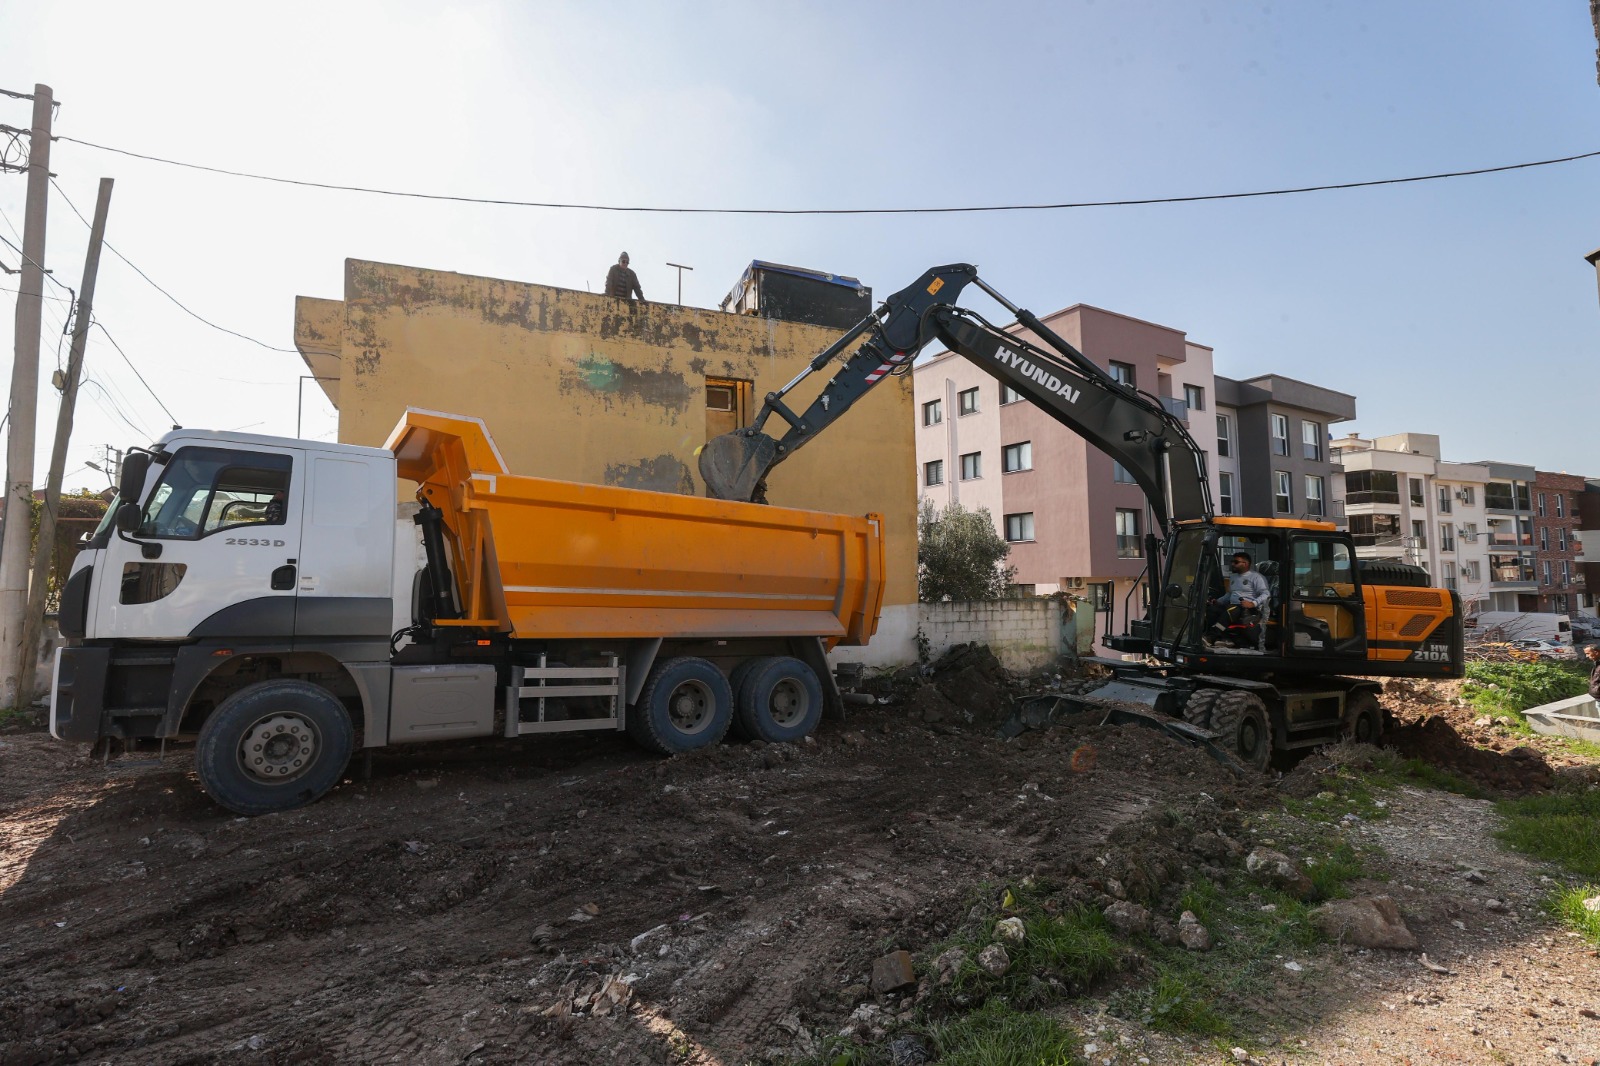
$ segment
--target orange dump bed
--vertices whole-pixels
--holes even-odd
[[[410,409],[385,445],[397,456],[399,476],[420,483],[419,497],[442,510],[465,617],[449,624],[489,627],[523,638],[722,638],[752,636],[817,636],[829,644],[866,644],[877,628],[884,588],[884,548],[880,515],[856,517],[648,491],[511,475],[480,419]]]

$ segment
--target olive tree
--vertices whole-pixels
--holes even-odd
[[[970,512],[957,503],[952,503],[940,511],[925,497],[920,505],[918,527],[918,560],[919,598],[924,602],[988,600],[1004,597],[1015,574],[1015,568],[1003,565],[1011,547],[996,531],[990,514],[984,507]]]

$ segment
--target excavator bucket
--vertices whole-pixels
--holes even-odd
[[[747,434],[743,431],[735,431],[709,440],[699,454],[698,464],[708,497],[749,502],[765,502],[757,497],[763,493],[763,481],[777,454],[777,441],[762,433]]]

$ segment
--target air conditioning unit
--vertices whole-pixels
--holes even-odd
[[[1062,589],[1075,590],[1081,590],[1085,588],[1085,579],[1081,577],[1063,577],[1060,582]]]
[[[1458,501],[1466,502],[1467,498],[1465,492],[1458,490],[1454,493],[1454,498]]]
[[[1471,571],[1470,567],[1466,565],[1461,565],[1459,568],[1460,573],[1465,576],[1470,575]]]

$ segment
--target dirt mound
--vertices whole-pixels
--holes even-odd
[[[1460,734],[1444,716],[1432,716],[1413,724],[1404,725],[1390,731],[1384,738],[1384,743],[1406,756],[1421,759],[1431,764],[1460,774],[1490,789],[1516,793],[1542,790],[1550,787],[1554,779],[1553,770],[1539,751],[1524,745],[1518,745],[1505,752],[1478,747]]]

